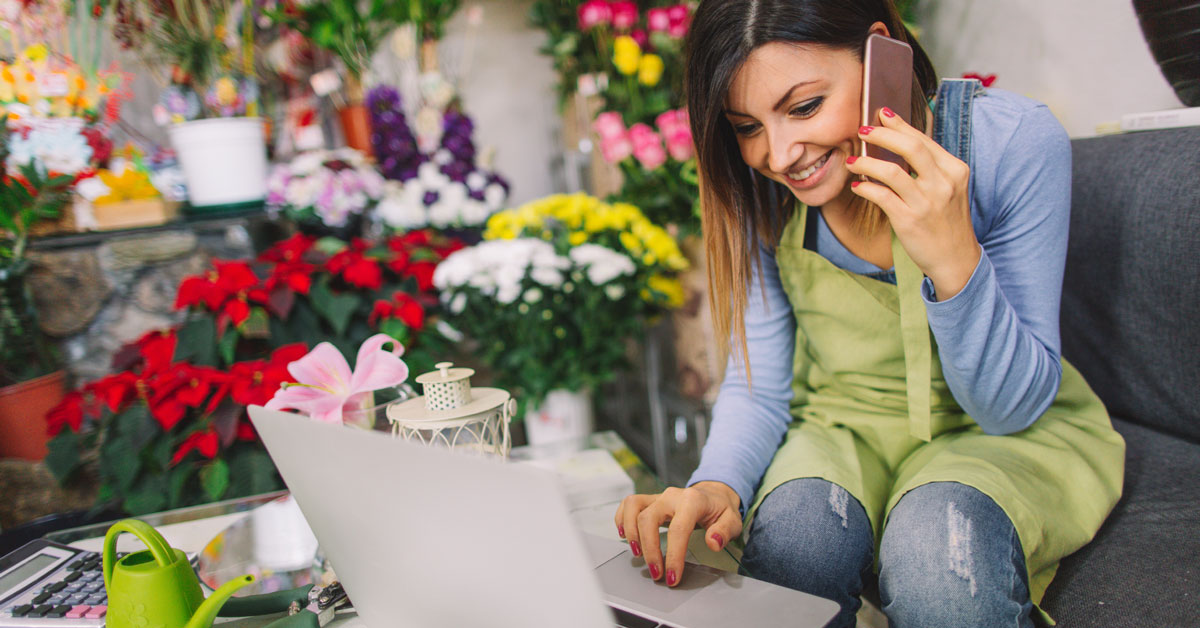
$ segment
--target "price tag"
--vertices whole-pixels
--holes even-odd
[[[310,78],[310,83],[315,93],[319,96],[326,96],[338,90],[342,85],[341,80],[336,71],[332,69],[328,69],[315,74]]]

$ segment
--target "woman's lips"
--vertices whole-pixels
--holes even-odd
[[[810,189],[820,184],[827,175],[830,169],[830,164],[834,161],[833,148],[821,158],[825,162],[806,178],[802,180],[796,180],[787,174],[784,174],[783,178],[790,187],[797,190],[805,190]]]

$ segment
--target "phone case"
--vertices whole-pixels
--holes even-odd
[[[862,107],[862,124],[868,126],[881,126],[879,112],[885,105],[911,125],[911,94],[913,78],[912,63],[912,50],[909,44],[873,33],[867,40],[864,56],[864,69]],[[859,154],[895,162],[907,171],[908,167],[903,158],[885,149],[863,142]]]

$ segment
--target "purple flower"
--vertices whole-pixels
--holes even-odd
[[[439,199],[439,193],[433,190],[426,192],[423,198],[423,205],[430,206],[436,203]]]

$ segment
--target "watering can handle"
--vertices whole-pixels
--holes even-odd
[[[146,545],[160,566],[166,566],[174,562],[175,557],[171,548],[163,537],[154,528],[142,521],[135,519],[124,519],[113,524],[106,533],[103,550],[103,577],[106,589],[110,589],[112,573],[115,562],[115,553],[117,537],[124,532],[133,534]]]

